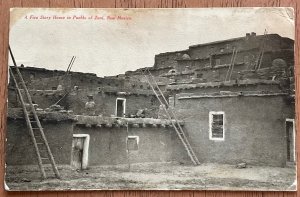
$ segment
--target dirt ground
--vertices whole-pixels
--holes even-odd
[[[93,190],[97,189],[112,190],[126,189],[135,190],[164,190],[168,189],[205,190],[296,190],[296,168],[263,167],[259,166],[247,166],[246,168],[238,169],[233,165],[217,164],[208,163],[197,166],[190,166],[173,163],[149,163],[147,164],[134,164],[130,165],[106,166],[91,167],[87,170],[80,171],[72,169],[68,166],[59,166],[59,170],[62,176],[60,180],[54,178],[50,178],[45,180],[41,180],[39,172],[35,166],[17,167],[8,166],[6,177],[6,186],[11,190],[81,190],[88,189]]]

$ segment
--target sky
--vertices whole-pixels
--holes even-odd
[[[205,8],[183,9],[83,9],[13,8],[11,12],[10,23],[10,45],[18,65],[32,66],[66,71],[72,56],[77,56],[71,71],[95,73],[100,77],[120,74],[143,67],[153,66],[155,54],[186,49],[192,45],[245,36],[248,32],[255,32],[259,35],[264,33],[265,29],[270,33],[276,33],[284,37],[294,39],[294,14],[292,8]],[[9,57],[9,65],[13,64]]]

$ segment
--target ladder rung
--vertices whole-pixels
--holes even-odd
[[[35,145],[35,152],[37,153],[38,159],[39,168],[43,178],[46,178],[46,176],[41,160],[50,161],[54,173],[57,178],[60,178],[59,172],[58,170],[52,154],[47,143],[47,139],[45,137],[43,133],[43,129],[39,123],[39,119],[36,111],[34,106],[32,102],[31,96],[27,88],[21,73],[19,70],[12,53],[10,46],[9,47],[9,52],[11,56],[13,62],[16,69],[17,74],[21,82],[25,95],[26,100],[28,101],[29,105],[26,103],[20,90],[18,82],[15,77],[13,72],[11,68],[9,66],[9,71],[16,87],[18,94],[19,98],[21,102],[24,114],[28,127],[30,134],[33,139],[32,140]],[[38,145],[42,141],[38,139],[42,139],[47,149],[49,154],[47,158],[42,156],[40,156],[41,151],[40,153],[39,147],[37,147],[37,138],[38,140]],[[33,132],[36,130],[40,130],[40,135],[37,134],[39,133]],[[28,106],[32,108],[27,110]],[[34,124],[38,124],[38,126],[33,126]]]
[[[38,145],[43,145],[45,143],[35,143]]]

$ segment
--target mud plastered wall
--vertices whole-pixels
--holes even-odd
[[[276,34],[270,34],[266,36],[260,36],[252,35],[240,38],[229,40],[222,42],[203,44],[191,46],[188,50],[183,51],[173,52],[156,55],[155,60],[155,68],[170,68],[168,69],[176,68],[178,72],[183,72],[188,66],[190,70],[191,69],[201,69],[207,66],[219,64],[229,64],[232,56],[232,51],[235,46],[239,51],[236,59],[236,63],[246,63],[247,69],[251,69],[251,62],[254,63],[261,49],[264,42],[264,50],[265,54],[260,68],[269,67],[271,64],[273,59],[278,58],[282,58],[287,61],[289,65],[294,63],[290,63],[290,60],[293,60],[293,48],[294,42],[287,38],[283,38]],[[186,59],[182,61],[177,61],[183,59],[183,54],[189,55],[191,60]],[[163,70],[164,72],[159,72],[160,75],[168,73],[169,70]],[[217,59],[220,61],[217,64]],[[287,55],[283,53],[289,53]]]
[[[79,91],[74,92],[68,96],[68,103],[70,104],[69,109],[72,109],[74,112],[74,114],[85,114],[85,107],[84,109],[85,104],[88,100],[87,95],[92,95],[95,102],[95,114],[98,115],[108,116],[115,115],[116,105],[116,98],[122,98],[126,99],[126,106],[125,113],[128,117],[131,114],[136,114],[139,109],[143,109],[147,108],[146,115],[147,113],[147,117],[157,117],[157,114],[159,106],[157,99],[154,95],[139,95],[135,94],[129,95],[118,95],[115,93],[107,93],[99,91],[77,90]]]
[[[6,164],[10,166],[17,165],[26,165],[37,164],[37,159],[36,155],[34,151],[34,147],[30,137],[29,132],[27,128],[25,120],[8,120],[6,138],[7,136],[6,151]],[[70,164],[71,155],[72,139],[73,127],[73,123],[68,121],[62,122],[41,122],[42,125],[51,150],[57,164]],[[26,157],[23,156],[26,155]]]
[[[180,119],[185,120],[185,128],[190,137],[190,140],[198,157],[201,162],[211,162],[235,164],[241,162],[258,165],[285,166],[287,159],[287,151],[285,123],[286,118],[294,119],[294,105],[286,101],[286,98],[282,96],[273,96],[271,97],[246,97],[214,98],[188,99],[176,100],[176,112]],[[209,139],[209,111],[223,111],[225,115],[225,141],[214,141]]]
[[[74,128],[74,133],[81,134],[89,134],[91,138],[89,146],[89,165],[109,165],[133,163],[156,162],[165,162],[172,161],[188,163],[190,161],[186,152],[175,132],[172,128],[165,128],[161,127],[155,128],[150,127],[142,128],[137,128],[129,127],[128,130],[124,127],[116,128],[103,128],[93,127],[89,128],[78,125]],[[138,150],[130,151],[127,156],[127,135],[132,136],[139,136]]]

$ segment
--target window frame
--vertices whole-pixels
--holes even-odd
[[[221,62],[221,58],[215,58],[215,66],[222,65]]]
[[[292,141],[294,149],[293,152],[293,160],[290,162],[296,162],[297,158],[296,157],[296,145],[297,147],[296,142],[296,130],[295,123],[295,119],[287,118],[286,117],[285,124],[285,128],[286,130],[287,122],[291,122],[293,127],[293,139]]]
[[[215,141],[224,141],[225,139],[225,112],[223,111],[210,111],[209,114],[209,139]],[[217,138],[212,136],[212,129],[213,119],[213,115],[221,115],[219,114],[223,115],[223,137],[221,138]]]
[[[122,100],[124,105],[123,108],[123,116],[120,117],[125,117],[126,109],[126,98],[116,98],[115,111],[115,116],[118,117],[118,113],[117,115],[118,109],[118,100]]]
[[[127,135],[126,142],[126,151],[129,152],[135,152],[139,151],[139,136],[137,136],[129,135],[128,137]],[[137,150],[129,150],[128,145],[128,139],[135,139],[137,143]]]

